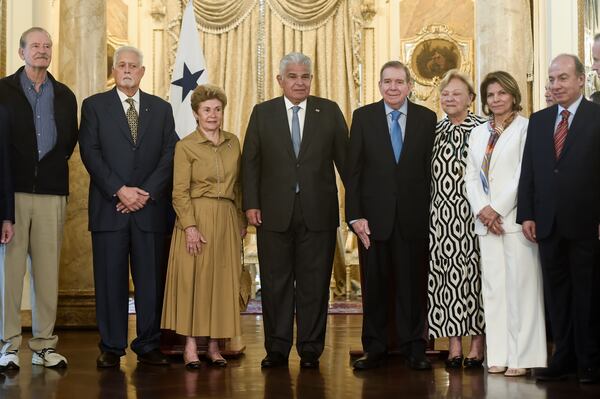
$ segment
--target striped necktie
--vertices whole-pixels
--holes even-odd
[[[568,110],[564,109],[561,113],[562,118],[558,125],[554,134],[555,158],[557,160],[559,159],[567,136],[568,130],[568,120],[570,113]]]

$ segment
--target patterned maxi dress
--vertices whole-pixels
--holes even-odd
[[[428,313],[429,335],[434,338],[453,336],[479,335],[484,333],[484,318],[481,293],[481,284],[479,262],[479,250],[474,228],[473,214],[466,198],[466,192],[463,178],[466,164],[468,141],[471,130],[487,120],[470,112],[461,125],[453,125],[447,117],[437,123],[432,159],[432,175],[429,246],[430,252],[428,287]]]

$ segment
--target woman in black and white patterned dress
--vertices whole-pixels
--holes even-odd
[[[468,76],[456,70],[450,70],[440,84],[441,105],[447,116],[437,124],[432,159],[431,213],[430,218],[430,270],[428,280],[428,313],[429,335],[434,338],[449,337],[449,355],[445,365],[449,368],[463,368],[462,336],[471,336],[471,347],[463,366],[469,368],[481,367],[483,361],[484,343],[484,318],[482,305],[479,260],[479,250],[474,230],[474,222],[471,210],[467,200],[463,177],[466,165],[467,145],[470,133],[473,128],[485,122],[484,118],[475,115],[468,110],[475,97],[475,92]]]

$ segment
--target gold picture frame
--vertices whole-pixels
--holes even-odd
[[[424,27],[416,36],[401,41],[401,56],[417,83],[424,86],[437,86],[445,73],[451,69],[456,68],[468,74],[472,74],[473,56],[473,40],[456,35],[447,25],[435,24]]]

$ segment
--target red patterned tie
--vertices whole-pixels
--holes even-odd
[[[570,113],[568,110],[564,109],[561,113],[562,118],[557,127],[554,135],[555,155],[556,159],[558,160],[561,154],[567,134],[568,130],[568,120]]]

